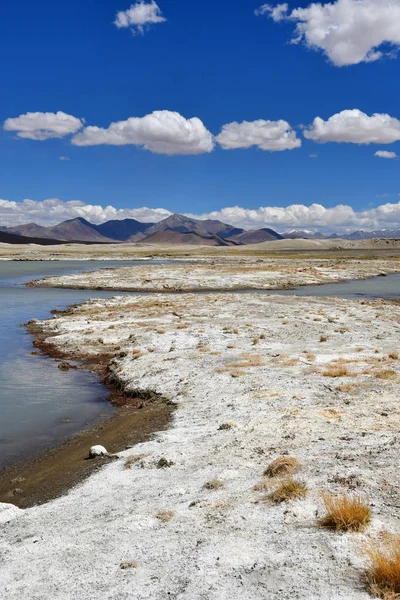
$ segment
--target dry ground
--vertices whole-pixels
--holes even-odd
[[[153,390],[178,403],[171,428],[128,451],[64,497],[42,506],[22,512],[2,504],[0,577],[7,600],[25,597],[47,600],[163,599],[198,600],[245,599],[366,600],[370,597],[364,578],[366,560],[361,547],[381,531],[399,532],[400,520],[398,455],[400,446],[399,359],[400,307],[390,303],[255,295],[184,294],[94,300],[42,324],[62,351],[75,357],[108,353],[115,355],[110,364],[112,376],[131,392]],[[360,533],[339,533],[320,527],[323,493],[357,492],[369,500],[372,522]],[[264,500],[283,480],[263,475],[272,460],[287,455],[302,462],[294,476],[306,487],[302,498],[275,503]],[[138,455],[138,460],[125,467],[126,458]]]

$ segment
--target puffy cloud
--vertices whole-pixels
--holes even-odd
[[[388,159],[392,159],[397,158],[397,154],[394,152],[379,150],[373,155],[376,157]]]
[[[60,160],[63,161],[69,161],[70,159],[70,157],[66,156],[60,156]]]
[[[304,8],[297,8],[290,11],[287,3],[274,6],[265,3],[257,10],[255,14],[263,14],[278,22],[285,20],[296,22],[295,32],[292,42],[297,43],[303,40],[309,48],[323,51],[335,66],[342,66],[375,61],[386,55],[393,55],[393,50],[386,52],[381,46],[386,43],[391,44],[395,50],[400,46],[400,0],[338,0],[334,2],[323,4],[316,2]]]
[[[130,27],[134,32],[137,31],[143,34],[145,27],[157,23],[165,22],[166,20],[162,15],[161,11],[156,2],[153,0],[147,4],[145,1],[140,1],[130,6],[130,8],[125,11],[119,11],[116,16],[114,23],[118,28],[125,28]]]
[[[241,123],[233,122],[223,126],[220,134],[216,137],[216,141],[226,150],[242,148],[248,148],[255,146],[266,151],[277,151],[290,150],[301,146],[301,141],[296,137],[296,133],[291,128],[288,122],[281,120],[277,121],[261,120],[257,120],[252,122],[244,121]]]
[[[131,117],[124,121],[114,122],[107,128],[92,126],[86,127],[83,131],[72,138],[72,144],[79,146],[89,146],[106,144],[111,145],[124,145],[131,144],[139,146],[158,154],[172,155],[181,154],[199,154],[211,152],[214,146],[212,134],[207,130],[201,120],[196,117],[186,119],[178,113],[165,110],[154,112],[143,117]]]
[[[319,204],[310,205],[294,204],[287,207],[271,206],[263,206],[257,209],[247,209],[239,206],[229,207],[202,215],[190,214],[188,216],[201,219],[216,219],[246,229],[255,229],[265,227],[270,227],[278,231],[286,231],[290,229],[317,230],[327,233],[346,233],[359,229],[370,230],[400,227],[400,202],[383,204],[377,207],[358,212],[348,205],[338,205],[329,209]],[[97,224],[113,219],[133,218],[143,222],[157,222],[172,214],[169,210],[162,208],[153,209],[145,207],[129,209],[118,209],[112,206],[91,205],[77,200],[65,202],[58,199],[47,199],[41,202],[27,199],[20,202],[0,200],[0,225],[9,226],[35,222],[42,225],[53,225],[67,219],[82,217]]]
[[[358,229],[371,230],[386,228],[392,229],[400,226],[400,202],[396,204],[386,204],[363,211],[357,212],[349,205],[338,205],[331,208],[327,208],[319,204],[314,204],[307,206],[300,204],[294,204],[287,207],[274,207],[268,206],[255,209],[248,209],[236,206],[230,207],[204,214],[196,218],[209,219],[217,219],[245,229],[255,229],[265,227],[269,227],[281,232],[293,229],[321,231],[327,233],[348,233]]]
[[[69,134],[75,133],[83,126],[84,120],[65,113],[60,110],[56,113],[29,112],[16,118],[8,118],[4,123],[3,128],[8,131],[17,131],[17,137],[41,141],[53,138],[61,138]]]
[[[309,139],[320,142],[343,142],[359,144],[368,144],[372,143],[383,144],[388,144],[400,140],[400,121],[386,114],[375,113],[371,117],[357,109],[351,110],[344,110],[332,116],[326,121],[319,117],[315,118],[312,125],[304,130],[304,136]]]
[[[53,225],[65,220],[80,217],[84,218],[93,223],[99,224],[109,220],[131,218],[144,222],[157,222],[169,216],[171,212],[162,208],[152,209],[144,207],[129,209],[118,209],[112,206],[103,207],[99,205],[92,205],[76,200],[64,202],[59,199],[48,199],[41,201],[36,201],[28,199],[18,202],[0,199],[0,226],[7,226],[19,225],[31,222],[47,226]]]

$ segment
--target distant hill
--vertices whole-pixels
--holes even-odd
[[[109,239],[120,241],[128,241],[132,242],[141,240],[147,233],[150,228],[155,225],[152,223],[143,223],[133,219],[125,219],[123,220],[111,220],[99,225],[95,226],[95,229],[103,236]]]
[[[39,226],[34,223],[9,228],[5,231],[9,233],[13,233],[24,236],[33,236],[48,239],[55,239],[67,241],[100,242],[98,243],[110,242],[110,240],[97,231],[96,227],[81,217],[65,221],[57,225],[50,227]]]
[[[216,235],[222,238],[228,238],[232,236],[243,232],[244,230],[226,224],[217,220],[202,220],[194,219],[180,215],[174,214],[157,223],[147,230],[148,235],[161,231],[165,231],[169,230],[182,233],[187,233],[192,232],[201,235],[205,235],[209,234]]]
[[[162,230],[149,235],[142,240],[142,244],[161,245],[193,245],[197,246],[201,245],[212,246],[229,246],[240,245],[232,241],[225,240],[218,236],[217,235],[209,234],[200,235],[199,233],[189,231],[187,232],[181,232],[170,230]]]
[[[63,242],[61,242],[58,240],[47,239],[31,237],[22,236],[15,234],[10,233],[0,230],[0,243],[17,244],[27,244],[50,245],[58,245]]]
[[[283,236],[272,230],[273,229],[265,228],[264,229],[244,231],[241,233],[229,237],[230,240],[233,240],[241,244],[254,244],[261,243],[267,241],[271,241],[283,239]]]

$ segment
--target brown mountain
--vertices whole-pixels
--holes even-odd
[[[233,240],[241,244],[253,244],[260,243],[266,241],[272,241],[282,239],[284,237],[271,229],[265,228],[264,229],[243,231],[242,233],[229,237],[230,240]]]
[[[151,223],[143,223],[133,219],[124,219],[122,220],[111,220],[99,225],[95,226],[95,229],[102,235],[110,239],[120,241],[128,241],[132,242],[141,240],[146,235],[148,230],[155,224]]]
[[[174,214],[154,225],[147,230],[148,235],[161,231],[165,231],[169,230],[182,233],[194,232],[200,235],[216,235],[222,238],[228,238],[234,235],[242,233],[245,230],[228,225],[217,220],[202,220],[194,219],[180,215]]]
[[[36,237],[48,239],[54,239],[68,241],[75,241],[96,242],[103,243],[112,241],[98,232],[96,227],[81,217],[65,221],[57,225],[50,227],[39,226],[34,223],[8,228],[7,232],[30,237]]]
[[[145,237],[141,242],[142,244],[161,245],[193,245],[197,246],[201,245],[214,246],[229,246],[238,245],[237,243],[225,240],[216,235],[208,234],[201,235],[198,233],[190,231],[186,232],[181,232],[170,230],[156,232]]]

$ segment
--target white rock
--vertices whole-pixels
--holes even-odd
[[[90,448],[89,454],[90,458],[94,458],[98,456],[103,456],[108,454],[108,452],[104,446],[99,445],[95,445]]]

